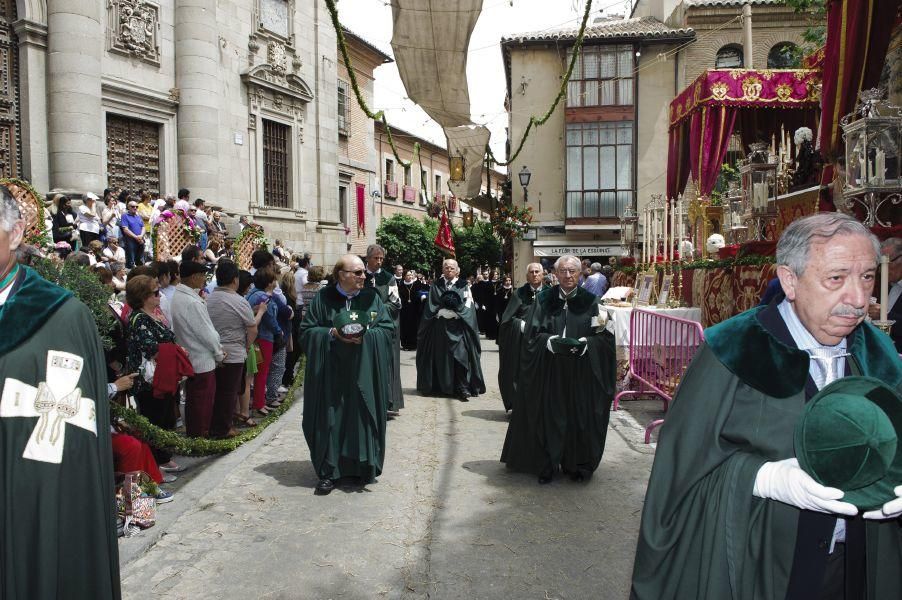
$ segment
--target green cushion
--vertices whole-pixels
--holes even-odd
[[[562,337],[551,339],[551,345],[552,351],[556,354],[563,354],[575,356],[580,356],[585,348],[585,343],[576,338]]]
[[[334,317],[333,326],[345,337],[360,337],[364,335],[370,323],[370,313],[363,311],[353,311],[341,311]]]
[[[862,377],[846,377],[834,382],[822,390],[808,402],[795,430],[795,450],[800,466],[821,484],[843,490],[845,494],[843,500],[854,504],[863,510],[872,510],[894,498],[893,488],[902,482],[902,444],[897,443],[902,427],[902,401],[894,391],[875,379]]]

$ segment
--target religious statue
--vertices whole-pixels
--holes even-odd
[[[796,149],[796,159],[790,187],[790,191],[810,187],[815,184],[823,163],[819,153],[813,148],[813,134],[811,128],[801,127],[794,133],[794,142]]]

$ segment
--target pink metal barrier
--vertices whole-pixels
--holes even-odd
[[[634,309],[630,316],[629,362],[628,385],[633,388],[619,393],[614,397],[613,410],[619,410],[621,397],[653,394],[661,398],[666,412],[686,369],[704,338],[703,330],[700,323],[641,309]],[[645,431],[645,444],[649,443],[652,431],[663,423],[664,419],[655,419],[647,425]]]

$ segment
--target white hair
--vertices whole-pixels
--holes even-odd
[[[577,269],[579,269],[582,267],[582,263],[579,258],[573,255],[562,255],[555,261],[554,265],[554,269],[556,270],[565,263],[570,262],[576,265]]]
[[[6,186],[0,185],[0,227],[4,231],[11,232],[16,223],[22,220],[22,216],[17,202]]]
[[[798,276],[802,276],[808,264],[810,247],[815,238],[827,240],[839,235],[858,235],[866,237],[871,243],[874,251],[875,262],[880,253],[879,241],[864,225],[853,217],[842,213],[834,212],[825,212],[802,218],[792,222],[784,231],[779,240],[776,251],[776,264],[786,266]]]

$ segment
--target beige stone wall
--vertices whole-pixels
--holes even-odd
[[[664,194],[666,189],[666,159],[668,151],[669,114],[667,108],[676,91],[675,82],[675,61],[671,60],[663,61],[658,58],[659,54],[668,51],[668,47],[660,45],[652,45],[643,48],[639,64],[638,100],[637,109],[639,117],[638,121],[636,145],[637,167],[636,173],[637,209],[640,214],[651,199],[652,194]]]

